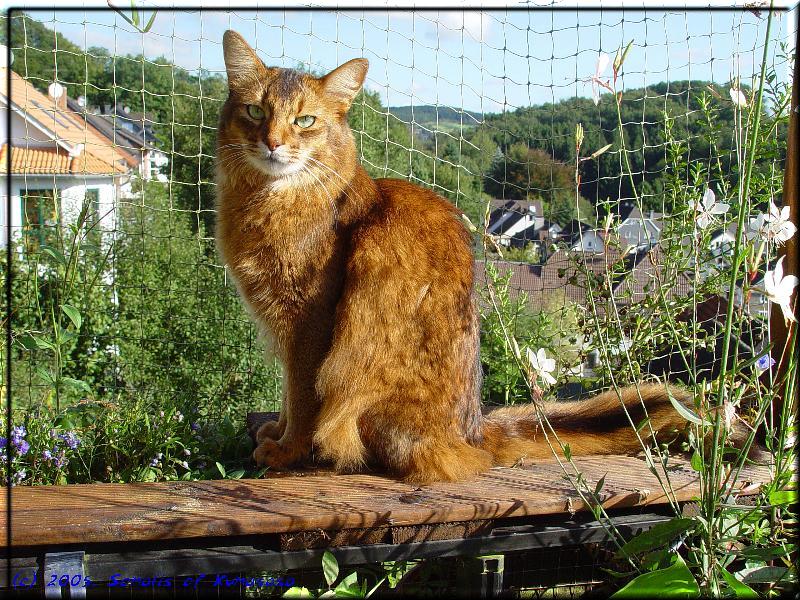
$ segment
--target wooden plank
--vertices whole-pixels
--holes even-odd
[[[212,536],[253,535],[311,531],[410,526],[573,512],[585,508],[555,461],[544,461],[522,468],[496,468],[467,483],[440,483],[420,489],[382,476],[366,474],[350,475],[314,474],[246,480],[18,487],[12,489],[12,545],[37,545],[178,539]],[[628,456],[577,458],[577,464],[592,485],[605,475],[604,503],[608,508],[665,503],[659,484],[641,459]],[[674,458],[670,478],[678,501],[690,500],[699,495],[699,485],[694,473],[683,459]],[[743,483],[768,481],[769,473],[767,468],[750,468],[743,475]],[[0,495],[0,544],[6,544],[5,494]],[[750,485],[749,494],[758,489]]]

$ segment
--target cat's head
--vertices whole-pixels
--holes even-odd
[[[255,52],[239,34],[229,30],[224,34],[223,47],[228,79],[229,95],[221,114],[218,142],[218,159],[220,168],[229,173],[253,170],[273,180],[306,176],[319,178],[321,172],[338,168],[343,157],[355,156],[354,142],[346,118],[347,111],[363,83],[368,67],[367,59],[353,59],[320,78],[294,70],[265,66]]]

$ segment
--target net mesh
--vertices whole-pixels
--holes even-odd
[[[221,41],[228,28],[241,32],[267,64],[322,74],[354,56],[370,59],[370,74],[349,115],[361,162],[373,177],[401,177],[435,190],[460,207],[490,242],[476,241],[476,270],[483,317],[484,400],[498,404],[526,401],[522,374],[508,367],[510,355],[484,287],[492,282],[505,318],[522,345],[557,355],[561,395],[666,374],[693,382],[718,367],[720,288],[702,269],[723,271],[735,210],[715,217],[699,249],[687,240],[687,225],[697,218],[686,206],[709,187],[726,200],[742,159],[741,119],[748,118],[731,93],[741,89],[749,104],[764,49],[766,11],[546,10],[464,11],[138,11],[134,8],[117,11],[12,11],[3,36],[13,58],[7,98],[11,100],[11,214],[4,214],[15,247],[14,390],[20,406],[70,406],[82,402],[133,403],[156,420],[183,417],[193,426],[205,415],[226,415],[234,432],[248,409],[277,410],[281,396],[281,369],[272,357],[264,361],[262,344],[214,250],[214,146],[220,109],[227,95]],[[766,95],[765,120],[774,124],[760,145],[757,188],[779,204],[786,132],[781,102],[786,93],[795,32],[792,14],[777,12],[767,54],[770,92]],[[738,337],[737,351],[751,358],[764,347],[767,300],[755,294],[747,298],[753,317]],[[62,331],[68,338],[59,354],[42,340],[41,333]],[[152,439],[137,447],[161,469],[167,470]],[[627,50],[623,66],[616,70],[599,57]],[[77,224],[90,232],[77,250],[69,227]],[[693,348],[689,361],[675,350],[677,335]],[[65,304],[76,307],[81,324],[67,311],[50,310]],[[183,473],[177,456],[169,469],[174,477]],[[665,313],[693,318],[663,320]],[[71,288],[57,283],[67,273]]]

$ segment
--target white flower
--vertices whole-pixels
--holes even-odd
[[[600,92],[599,90],[600,86],[608,88],[608,84],[604,82],[600,79],[608,65],[610,61],[610,57],[605,53],[601,53],[598,57],[595,72],[591,79],[593,101],[595,105],[599,105],[600,96]]]
[[[743,92],[736,88],[730,88],[729,92],[732,102],[738,107],[742,108],[747,106],[747,100]]]
[[[798,278],[793,275],[783,276],[783,261],[785,257],[782,256],[777,262],[773,271],[766,271],[764,279],[765,291],[769,300],[779,305],[783,313],[784,318],[787,322],[796,320],[792,312],[790,304],[794,289],[798,284]]]
[[[738,416],[736,412],[736,406],[731,402],[726,399],[723,404],[723,424],[726,431],[732,432],[734,423]]]
[[[547,357],[544,349],[540,349],[535,353],[528,347],[526,354],[532,369],[544,382],[551,385],[557,382],[555,379],[550,373],[555,370],[555,360]]]
[[[749,231],[745,232],[745,239],[752,240],[760,238],[766,241],[769,239],[769,226],[767,222],[768,215],[762,213],[757,215],[757,217],[750,217],[748,227]]]
[[[770,200],[769,213],[765,219],[769,226],[769,231],[771,236],[778,245],[782,244],[792,238],[797,231],[796,227],[790,219],[790,208],[787,204],[780,209]]]
[[[707,188],[702,198],[693,202],[692,207],[697,214],[696,219],[697,224],[701,229],[705,229],[713,220],[713,215],[720,214],[725,214],[730,208],[728,204],[717,202],[714,192],[709,188]]]
[[[780,246],[793,237],[798,229],[790,219],[790,206],[784,206],[780,209],[771,201],[769,207],[769,212],[750,219],[749,226],[750,231],[745,235],[749,239],[759,238],[766,242],[773,242]]]

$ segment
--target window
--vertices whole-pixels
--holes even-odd
[[[87,189],[85,193],[85,200],[89,207],[89,214],[94,216],[94,219],[99,219],[99,189],[96,188],[92,189]]]
[[[87,189],[85,193],[84,202],[87,212],[87,224],[90,226],[96,223],[100,218],[100,205],[99,198],[100,200],[99,189],[94,188],[92,189]]]
[[[26,243],[43,244],[58,235],[58,227],[61,222],[60,205],[58,194],[58,190],[50,189],[43,189],[39,190],[25,190],[22,196],[23,220],[23,230]]]

